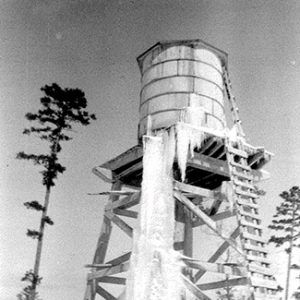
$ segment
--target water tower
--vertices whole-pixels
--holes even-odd
[[[155,136],[163,131],[175,130],[175,138],[188,143],[189,152],[184,152],[187,157],[185,161],[179,152],[172,166],[176,231],[174,235],[173,248],[181,253],[185,264],[183,274],[186,287],[195,299],[217,299],[217,291],[221,294],[229,291],[238,291],[238,287],[247,287],[248,295],[240,295],[241,299],[279,299],[276,295],[277,285],[270,269],[266,240],[263,235],[258,201],[259,195],[255,184],[265,176],[266,172],[261,169],[271,158],[271,154],[263,148],[250,145],[245,140],[235,100],[231,92],[231,86],[227,70],[227,54],[220,50],[200,40],[161,41],[136,58],[141,72],[140,113],[137,145],[109,161],[93,169],[93,173],[112,186],[111,191],[102,193],[109,195],[104,211],[103,222],[92,264],[88,265],[91,270],[88,276],[84,300],[105,299],[125,299],[124,288],[126,283],[131,251],[124,253],[121,239],[117,249],[112,250],[121,254],[107,261],[106,256],[110,246],[110,240],[113,226],[120,228],[124,234],[131,238],[133,234],[132,220],[138,219],[138,206],[140,201],[143,170],[143,136]],[[234,125],[230,131],[227,127],[224,105],[226,99]],[[112,176],[106,176],[108,170]],[[114,285],[123,287],[114,289]],[[106,288],[110,284],[112,289]]]

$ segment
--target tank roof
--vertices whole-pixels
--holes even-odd
[[[155,44],[140,55],[137,58],[137,60],[140,70],[142,69],[142,62],[145,56],[150,52],[157,48],[166,49],[173,46],[179,45],[183,45],[188,46],[194,48],[202,48],[207,49],[211,51],[218,56],[221,61],[222,65],[227,67],[228,58],[228,54],[222,50],[219,49],[207,43],[200,39],[192,39],[190,40],[178,40],[164,41],[160,41]]]

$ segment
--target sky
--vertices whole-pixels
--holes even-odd
[[[0,300],[11,300],[23,287],[20,279],[27,270],[33,267],[36,243],[25,235],[27,228],[38,228],[39,214],[25,209],[22,203],[26,201],[43,200],[44,192],[38,168],[15,158],[17,151],[42,152],[47,150],[47,146],[31,137],[22,135],[23,128],[29,126],[24,117],[26,112],[38,110],[41,86],[55,82],[64,87],[81,88],[89,101],[88,110],[99,118],[88,127],[75,128],[74,139],[64,145],[60,157],[67,170],[59,179],[51,194],[49,214],[56,224],[46,230],[41,269],[43,282],[39,290],[41,297],[48,300],[63,299],[83,299],[87,270],[83,266],[92,261],[101,224],[106,197],[93,197],[86,194],[110,190],[110,186],[102,182],[90,172],[93,166],[99,165],[137,144],[137,134],[140,81],[140,75],[136,60],[138,55],[160,40],[189,39],[201,39],[229,53],[229,71],[248,142],[257,146],[264,146],[276,155],[265,169],[271,173],[271,179],[260,185],[268,194],[260,201],[264,227],[268,225],[281,199],[277,196],[280,192],[300,183],[300,139],[299,135],[300,129],[300,5],[300,1],[236,0],[94,0],[8,1],[1,0],[0,5],[0,37],[1,41],[0,58],[0,122],[1,127],[0,138]],[[277,274],[282,281],[284,260],[278,248],[273,258]]]

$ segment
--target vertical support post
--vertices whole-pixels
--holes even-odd
[[[193,255],[193,233],[192,218],[192,214],[185,206],[184,208],[184,238],[183,253],[185,256],[192,257]],[[193,276],[192,269],[190,268],[185,268],[184,273],[184,275],[188,277],[192,282],[193,280]]]
[[[93,264],[99,264],[103,263],[105,258],[112,229],[112,225],[111,220],[104,215],[101,229],[97,244],[97,245],[93,261]],[[88,281],[85,293],[84,300],[95,300],[96,292],[97,288],[97,284],[96,280],[93,280],[89,282]],[[122,185],[120,181],[116,181],[112,186],[111,190],[120,190],[122,186]],[[111,195],[108,200],[108,204],[109,204],[117,200],[120,197],[117,195]]]

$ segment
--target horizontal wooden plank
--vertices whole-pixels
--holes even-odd
[[[255,292],[254,295],[255,293],[255,300],[283,300],[281,299],[283,298],[278,295],[273,295],[267,294],[267,295],[264,293]]]
[[[244,248],[248,250],[252,250],[261,252],[265,253],[269,253],[269,252],[268,248],[260,246],[255,246],[249,243],[245,243],[244,246]]]
[[[178,250],[183,250],[184,246],[184,242],[182,241],[177,241],[179,242],[175,242],[173,246],[174,248],[174,250],[180,251]]]
[[[196,298],[196,299],[207,300],[213,300],[210,298],[205,294],[193,283],[185,276],[182,275],[183,280],[186,287]]]
[[[196,153],[194,153],[194,157],[188,160],[187,162],[187,166],[191,166],[192,167],[210,172],[216,174],[226,177],[229,177],[229,171],[227,162],[207,156],[202,154]]]
[[[248,154],[245,151],[235,148],[229,146],[228,148],[227,146],[227,148],[229,152],[230,153],[244,158],[248,158]]]
[[[213,199],[215,195],[214,191],[208,189],[202,188],[188,184],[183,183],[178,181],[174,181],[174,188],[183,192],[185,192],[197,195],[204,197]]]
[[[88,264],[84,266],[87,268],[94,268],[101,269],[105,269],[109,268],[113,266],[112,264]]]
[[[276,281],[275,280],[271,280],[259,278],[252,276],[251,278],[252,284],[253,286],[260,287],[267,287],[265,288],[276,290],[278,285]]]
[[[223,242],[215,252],[208,260],[208,262],[214,262],[228,249],[229,245],[226,241],[224,242]],[[194,279],[196,283],[205,273],[205,271],[204,270],[200,270],[195,274]],[[239,235],[239,227],[238,227],[231,233],[230,238],[233,239],[237,238]]]
[[[191,268],[203,270],[216,273],[220,273],[229,275],[238,276],[247,276],[247,269],[241,266],[230,266],[225,264],[217,263],[212,263],[204,261],[186,258],[187,257],[182,257],[183,261],[185,262],[187,266]]]
[[[125,197],[112,202],[112,203],[107,205],[105,210],[109,210],[117,208],[124,209],[131,207],[139,203],[140,202],[140,198],[141,192],[135,192],[134,194]]]
[[[252,191],[256,189],[254,188],[253,184],[243,181],[235,179],[234,178],[233,183],[236,185],[243,188],[250,189],[251,189]]]
[[[245,211],[240,209],[239,212],[240,215],[243,216],[248,216],[257,220],[260,220],[261,222],[261,218],[259,214],[251,213]]]
[[[125,262],[120,264],[109,268],[104,270],[95,271],[87,275],[87,280],[92,280],[97,279],[102,277],[107,276],[113,275],[121,273],[128,271],[129,267],[129,262]]]
[[[223,288],[229,286],[247,285],[249,282],[248,278],[246,277],[242,277],[238,278],[231,279],[215,282],[200,284],[196,286],[202,290],[209,290]]]
[[[133,161],[134,161],[143,156],[143,147],[140,145],[136,145],[120,155],[108,161],[101,165],[102,168],[105,168],[111,170],[115,170],[123,166],[128,164]]]
[[[183,195],[176,191],[174,191],[174,196],[182,203],[199,218],[203,220],[207,226],[211,229],[220,237],[224,240],[228,242],[228,244],[234,248],[237,252],[244,256],[242,249],[240,249],[235,240],[231,239],[230,234],[225,230],[221,228],[208,216],[203,212],[187,198]]]
[[[233,169],[232,172],[233,175],[239,178],[250,180],[253,180],[253,175],[249,172],[240,172],[235,169]]]
[[[253,272],[266,275],[273,275],[274,273],[271,269],[266,267],[260,266],[255,263],[250,263],[249,265],[249,269],[252,273]]]
[[[268,242],[267,241],[266,238],[258,235],[251,234],[247,232],[243,232],[243,238],[250,239],[264,243]]]
[[[110,264],[114,266],[115,265],[117,265],[124,262],[129,261],[131,254],[131,252],[128,252],[124,254],[111,260],[106,263],[109,264]]]
[[[256,194],[252,192],[248,191],[241,190],[240,188],[235,188],[235,192],[239,195],[240,195],[251,198],[251,199],[255,199],[260,197]]]
[[[271,264],[271,261],[266,257],[264,257],[252,255],[247,254],[249,255],[246,255],[248,262],[249,260],[251,261],[258,262],[262,262],[267,264]]]
[[[236,215],[236,214],[235,210],[227,210],[211,216],[210,217],[212,220],[217,221],[232,217]],[[195,227],[200,226],[205,224],[203,220],[199,219],[193,221],[193,227]]]
[[[251,169],[248,165],[244,165],[239,163],[234,162],[236,161],[231,160],[230,162],[230,166],[231,164],[234,168],[235,167],[248,171],[251,171]]]
[[[113,212],[114,213],[117,215],[123,216],[131,218],[136,218],[134,219],[138,218],[138,212],[124,209],[114,209]]]
[[[122,285],[125,285],[126,283],[126,278],[111,276],[105,276],[97,279],[98,282],[107,283]]]
[[[244,227],[245,226],[258,229],[262,230],[263,229],[262,225],[246,221],[247,220],[241,219],[241,223]]]
[[[133,234],[133,230],[126,222],[121,219],[116,215],[107,211],[106,210],[105,214],[110,220],[122,230],[130,237],[132,238]]]
[[[259,207],[259,205],[258,204],[247,201],[246,199],[239,198],[238,197],[237,202],[239,205],[248,206],[252,208],[258,209]]]
[[[118,180],[122,180],[122,178],[127,176],[137,171],[142,169],[143,167],[143,163],[144,162],[140,161],[138,162],[132,166],[121,172],[116,175],[115,178]]]
[[[111,294],[103,288],[100,286],[96,286],[96,293],[103,297],[106,300],[117,300],[117,298],[116,298]]]

